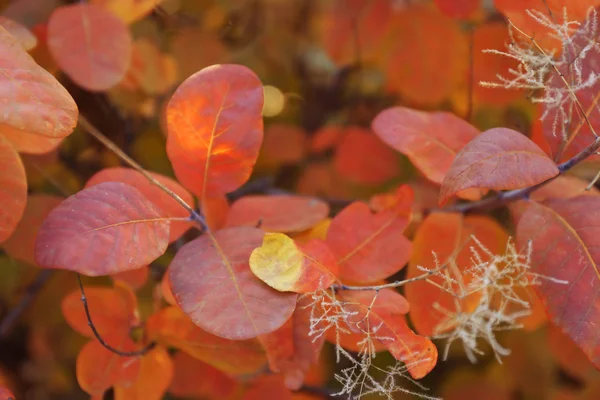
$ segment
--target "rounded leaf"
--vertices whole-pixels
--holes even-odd
[[[122,80],[130,64],[132,49],[132,38],[125,24],[117,17],[98,5],[79,3],[57,7],[50,17],[48,24],[47,42],[49,49],[60,68],[76,83],[86,89],[94,91],[101,91],[111,88]]]
[[[57,81],[55,77],[38,65],[9,32],[0,26],[0,96],[3,102],[4,112],[0,114],[0,133],[13,144],[17,151],[32,153],[45,153],[55,148],[61,140],[72,132],[77,122],[78,114],[78,109],[73,99],[64,87]]]
[[[27,200],[27,181],[24,167],[18,154],[11,144],[0,135],[0,172],[0,204],[0,243],[1,243],[10,237],[16,228],[24,212]]]
[[[213,234],[207,234],[183,246],[173,260],[169,268],[171,288],[178,305],[189,315],[195,324],[213,334],[224,338],[238,340],[254,338],[259,335],[271,332],[280,327],[290,316],[295,308],[297,295],[293,293],[281,293],[271,288],[254,275],[249,266],[249,259],[253,250],[261,245],[264,234],[263,230],[247,227],[226,228]]]
[[[226,222],[226,226],[248,226],[259,227],[265,231],[290,233],[304,231],[311,228],[328,217],[329,211],[329,205],[325,202],[316,198],[288,195],[252,195],[243,197],[232,204]]]
[[[167,105],[166,114],[168,132],[167,152],[179,181],[202,200],[207,195],[225,194],[236,189],[248,180],[256,162],[263,137],[263,127],[262,112],[264,97],[262,84],[259,78],[249,68],[239,65],[214,65],[203,69],[186,79],[178,88]]]
[[[26,52],[36,47],[37,43],[37,39],[35,35],[24,25],[9,18],[0,15],[0,25],[10,33],[21,45]]]
[[[507,190],[523,188],[543,182],[559,174],[558,167],[535,143],[519,132],[506,128],[494,128],[484,132],[473,140],[458,154],[442,184],[439,202],[442,206],[448,198],[460,191],[471,188],[483,188],[497,190]]]
[[[46,268],[73,270],[87,276],[102,276],[140,268],[149,264],[165,252],[168,244],[169,230],[169,221],[162,218],[154,205],[132,186],[118,182],[105,182],[83,190],[67,199],[51,212],[39,230],[35,248],[35,258],[39,266]]]
[[[174,366],[169,354],[165,348],[159,346],[150,351],[141,358],[139,374],[133,385],[122,386],[117,384],[114,389],[115,399],[132,400],[162,400],[174,376]]]

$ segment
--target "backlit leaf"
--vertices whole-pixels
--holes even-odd
[[[139,38],[133,44],[131,63],[123,80],[121,86],[131,90],[141,90],[146,93],[152,95],[163,94],[174,85],[177,78],[177,67],[174,58],[167,54],[163,54],[155,43],[146,38]]]
[[[324,336],[316,340],[309,336],[310,328],[311,310],[310,305],[311,301],[309,297],[302,297],[299,301],[292,317],[280,329],[268,334],[259,336],[258,339],[266,350],[270,368],[273,372],[282,373],[285,377],[285,386],[292,390],[298,390],[304,382],[304,378],[310,367],[318,362],[320,353],[324,343]]]
[[[32,153],[44,153],[56,148],[63,138],[69,135],[73,130],[77,122],[78,110],[74,101],[65,88],[48,72],[36,64],[34,60],[25,52],[21,46],[5,29],[0,27],[0,88],[5,106],[5,110],[0,117],[0,133],[13,144],[17,151]]]
[[[161,400],[166,392],[173,377],[174,373],[173,363],[168,352],[165,348],[158,346],[143,356],[140,361],[140,367],[139,374],[134,384],[126,386],[116,385],[114,389],[114,396],[115,400]]]
[[[190,316],[193,322],[210,333],[224,338],[237,340],[248,339],[276,330],[289,318],[295,307],[297,294],[293,293],[281,293],[271,288],[252,273],[249,264],[250,253],[261,245],[264,234],[263,230],[247,227],[236,227],[221,230],[211,235],[205,235],[186,244],[178,251],[169,268],[171,288],[178,305]]]
[[[264,282],[275,289],[281,291],[290,291],[298,293],[308,293],[327,288],[335,281],[338,268],[335,258],[326,243],[322,240],[314,239],[304,244],[299,244],[289,237],[280,233],[267,233],[263,238],[262,245],[251,252],[249,263],[252,272]]]
[[[508,238],[507,234],[497,222],[486,216],[464,216],[453,213],[432,213],[426,217],[416,232],[413,243],[413,251],[407,272],[406,278],[410,279],[424,274],[418,266],[432,270],[438,266],[432,253],[434,252],[440,266],[454,259],[460,274],[472,267],[472,254],[469,248],[472,243],[469,238],[473,235],[494,254],[504,251]],[[432,309],[432,304],[437,303],[442,307],[449,310],[456,310],[455,298],[424,280],[420,280],[405,286],[405,295],[411,306],[411,320],[417,332],[423,335],[430,336],[434,335],[438,325],[445,321],[445,315]],[[477,296],[467,298],[461,302],[462,310],[470,310],[470,304]],[[429,277],[431,281],[438,285],[443,285],[441,277]],[[471,278],[470,274],[463,274],[463,284],[468,284]]]
[[[157,186],[153,184],[139,172],[131,168],[117,167],[103,169],[90,178],[86,183],[86,187],[91,187],[103,182],[121,182],[133,186],[138,190],[148,199],[152,201],[159,211],[161,217],[177,217],[184,218],[189,217],[188,213],[179,203]],[[177,182],[172,179],[157,173],[149,172],[151,176],[164,185],[180,197],[188,204],[193,207],[194,201],[192,195]],[[192,226],[191,222],[170,221],[170,234],[169,241],[172,242],[176,240]]]
[[[146,323],[147,332],[150,339],[155,340],[165,346],[174,347],[222,371],[232,374],[249,374],[254,373],[266,363],[264,352],[257,340],[229,340],[211,334],[195,325],[187,315],[178,307],[173,306],[165,308],[152,315]]]
[[[73,270],[88,276],[101,276],[140,268],[149,264],[165,252],[168,243],[169,229],[169,221],[163,218],[152,203],[140,191],[129,185],[118,182],[104,182],[81,191],[65,200],[49,214],[39,230],[36,242],[35,257],[38,265],[44,268],[63,269]]]
[[[445,112],[424,112],[402,107],[393,107],[383,111],[373,120],[372,127],[375,133],[387,144],[396,150],[406,155],[417,168],[430,180],[435,183],[441,184],[457,154],[462,148],[479,135],[479,130],[467,122],[451,113]]]
[[[290,233],[303,231],[311,228],[326,218],[329,213],[329,205],[320,199],[302,196],[284,195],[271,196],[263,195],[249,195],[241,198],[233,203],[227,217],[226,226],[258,226],[265,231]]]
[[[0,174],[0,203],[3,205],[0,208],[0,243],[4,242],[15,230],[25,210],[27,199],[27,182],[24,167],[18,154],[9,141],[5,140],[0,134],[0,170],[2,170],[2,174]]]
[[[237,382],[226,374],[206,363],[189,355],[184,351],[179,351],[173,356],[174,372],[173,379],[169,387],[169,393],[177,397],[194,398],[206,398],[223,399],[230,395],[235,389]]]
[[[198,72],[186,79],[175,92],[168,104],[166,114],[168,131],[167,152],[179,181],[201,199],[209,195],[225,194],[236,189],[248,180],[256,161],[263,136],[262,108],[263,104],[263,90],[261,81],[249,68],[239,65],[213,65]]]
[[[108,89],[120,82],[123,78],[130,63],[132,48],[132,38],[127,28],[121,20],[108,11],[99,6],[91,4],[79,3],[57,7],[48,21],[48,46],[59,67],[77,84],[89,90],[100,91]]]
[[[126,386],[130,386],[137,378],[140,371],[140,358],[136,357],[122,357],[112,352],[107,349],[94,339],[88,342],[81,350],[77,357],[76,366],[76,373],[79,386],[86,392],[91,395],[101,395],[108,389],[114,385],[119,384]],[[133,351],[137,350],[130,338],[122,337],[120,343],[114,345],[114,347],[121,351]],[[109,343],[114,343],[111,336],[104,337]]]
[[[0,25],[14,37],[21,45],[26,52],[36,47],[37,43],[37,39],[35,35],[25,26],[20,23],[6,17],[0,15]]]
[[[351,181],[361,184],[373,185],[382,184],[399,175],[400,171],[398,158],[394,151],[388,147],[375,135],[369,131],[358,127],[351,127],[346,129],[346,133],[336,150],[334,158],[334,165],[340,175]]]
[[[412,248],[412,244],[403,234],[409,222],[410,211],[387,210],[373,215],[365,203],[355,202],[340,212],[332,221],[327,234],[327,242],[336,258],[339,266],[339,276],[344,280],[367,283],[386,278],[400,270],[408,261]]]
[[[556,165],[538,146],[525,136],[518,132],[507,128],[493,128],[478,136],[460,151],[443,181],[439,201],[442,206],[448,198],[460,191],[471,188],[483,188],[497,190],[511,190],[530,186],[540,183],[558,175],[559,171]]]
[[[35,194],[28,197],[26,206],[22,217],[14,232],[2,245],[7,254],[16,259],[35,265],[34,253],[36,236],[39,229],[47,215],[65,199],[57,196],[41,194]],[[6,188],[8,185],[0,184],[0,187]],[[9,202],[2,202],[4,204],[8,206]],[[7,177],[12,177],[9,172]]]
[[[600,291],[600,274],[598,264],[600,257],[599,249],[600,227],[598,223],[600,216],[600,199],[596,196],[580,196],[570,199],[553,199],[540,204],[530,205],[517,226],[517,237],[519,246],[524,247],[531,241],[532,245],[532,267],[535,272],[557,279],[568,281],[567,285],[548,280],[541,280],[540,286],[535,286],[551,320],[576,343],[596,366],[600,368],[600,347],[598,343],[600,335],[594,322],[600,317],[598,298]]]
[[[130,328],[136,325],[138,321],[137,310],[137,301],[134,293],[128,287],[117,286],[115,287],[86,287],[85,292],[89,310],[96,328],[101,336],[108,335],[118,338],[126,337],[130,333]],[[77,289],[62,299],[61,309],[65,319],[72,329],[87,337],[94,338],[94,335],[88,323],[88,319],[81,298],[81,291]]]

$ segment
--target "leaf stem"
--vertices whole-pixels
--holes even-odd
[[[131,357],[142,356],[151,350],[156,346],[156,342],[151,342],[141,349],[140,350],[127,352],[128,351],[121,351],[113,347],[106,343],[97,330],[93,323],[86,297],[85,295],[84,288],[80,274],[78,272],[77,277],[79,286],[81,293],[81,300],[84,306],[85,313],[87,318],[88,324],[99,343],[108,350],[122,357]]]
[[[84,116],[80,115],[79,118],[79,123],[83,128],[85,130],[104,145],[122,160],[140,173],[153,184],[161,189],[179,203],[190,215],[190,220],[198,224],[202,230],[207,230],[208,226],[203,216],[195,210],[178,195],[156,179],[138,163],[130,157],[87,120]]]

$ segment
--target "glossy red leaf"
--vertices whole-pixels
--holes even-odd
[[[106,349],[95,339],[88,342],[81,350],[77,357],[76,366],[76,373],[79,386],[86,392],[91,395],[101,395],[108,389],[114,385],[118,384],[129,386],[133,384],[137,378],[140,370],[140,357],[123,357]],[[131,339],[125,337],[120,339],[120,343],[113,347],[121,351],[133,351],[137,350]],[[108,342],[114,343],[111,336],[105,337]]]
[[[133,385],[116,385],[114,388],[114,396],[115,400],[162,400],[174,376],[174,365],[168,352],[165,348],[158,346],[143,356],[140,361],[140,368],[138,376]]]
[[[45,268],[73,270],[88,276],[102,276],[139,268],[149,264],[165,252],[168,243],[169,229],[169,221],[163,219],[154,205],[132,186],[118,182],[105,182],[83,190],[68,198],[50,213],[38,232],[35,250],[35,258],[39,266]]]
[[[263,137],[262,109],[264,98],[262,82],[249,68],[239,65],[214,65],[203,69],[186,79],[175,92],[167,105],[166,114],[168,131],[167,152],[179,181],[201,199],[209,195],[218,195],[233,191],[248,180],[257,158]]]
[[[398,156],[375,135],[368,130],[357,127],[346,128],[346,133],[337,148],[334,157],[334,166],[341,176],[355,183],[370,185],[376,185],[384,183],[398,176],[400,172]]]
[[[34,250],[37,233],[47,215],[62,202],[64,198],[52,195],[38,194],[28,196],[26,206],[22,217],[13,233],[2,245],[7,254],[16,259],[35,265]],[[4,186],[0,183],[0,187],[8,187]],[[9,204],[7,201],[2,204]]]
[[[329,204],[317,198],[303,196],[283,195],[250,195],[241,198],[232,204],[226,222],[226,226],[257,226],[266,231],[287,233],[300,232],[311,228],[329,216]]]
[[[169,393],[177,397],[196,398],[224,399],[233,393],[237,383],[234,379],[217,369],[208,364],[193,357],[183,351],[179,351],[173,356],[174,372],[173,379],[169,387]]]
[[[3,205],[0,208],[0,244],[9,238],[15,230],[25,210],[27,199],[27,182],[24,167],[18,154],[11,144],[0,135],[0,170],[3,172],[0,175],[0,203]]]
[[[89,90],[100,91],[108,89],[120,82],[123,78],[130,64],[132,49],[132,38],[126,26],[118,17],[98,5],[79,3],[57,7],[50,17],[48,24],[48,35],[47,42],[49,49],[60,68],[77,84]]]
[[[42,153],[47,152],[57,147],[61,140],[72,132],[77,122],[78,110],[74,101],[65,88],[48,72],[39,66],[14,38],[5,29],[0,27],[0,89],[5,106],[11,105],[0,117],[0,137],[2,135],[12,143],[17,151],[32,153]]]
[[[86,188],[104,182],[121,182],[132,186],[139,190],[147,199],[151,200],[160,211],[161,217],[175,217],[184,218],[189,217],[188,212],[174,199],[157,186],[153,184],[139,172],[131,168],[117,167],[103,169],[93,176],[86,182]],[[158,173],[149,172],[155,179],[179,196],[189,205],[193,207],[194,201],[192,195],[177,182],[174,180]],[[173,242],[186,232],[193,225],[188,222],[170,221],[170,234],[169,241]]]
[[[339,275],[342,280],[367,283],[386,278],[400,270],[408,262],[412,249],[412,244],[403,234],[409,222],[410,216],[410,211],[388,210],[375,214],[371,213],[368,205],[356,201],[344,209],[333,219],[327,233],[327,242],[339,265]]]
[[[535,286],[551,320],[579,346],[596,367],[600,369],[600,332],[597,328],[595,322],[600,316],[600,304],[598,300],[600,292],[600,270],[598,266],[600,259],[600,199],[596,196],[580,196],[570,199],[553,199],[540,204],[531,204],[520,220],[517,229],[518,246],[525,247],[530,240],[532,244],[532,265],[534,272],[556,279],[567,281],[566,285],[542,278],[540,286]]]
[[[517,189],[534,185],[540,183],[558,175],[559,171],[556,165],[535,143],[519,132],[506,128],[493,128],[481,134],[460,151],[443,181],[439,201],[440,205],[444,204],[448,198],[460,191],[472,188],[483,188],[497,190],[506,190]]]
[[[469,247],[472,243],[469,238],[473,235],[494,254],[504,251],[509,236],[496,221],[486,216],[464,216],[454,213],[432,213],[426,217],[417,230],[413,243],[413,251],[407,271],[407,279],[413,278],[424,273],[419,267],[426,268],[432,270],[438,266],[435,261],[433,253],[441,266],[453,259],[457,267],[456,275],[462,274],[463,282],[466,286],[471,281],[471,275],[463,272],[472,267],[472,254]],[[405,286],[405,295],[411,306],[411,320],[417,332],[423,335],[432,336],[436,333],[436,327],[440,325],[446,320],[446,316],[442,313],[432,309],[432,304],[437,303],[442,307],[449,310],[456,310],[455,298],[438,287],[424,280],[420,280]],[[476,294],[461,301],[461,309],[466,310],[471,310],[473,305],[480,297]],[[438,285],[443,285],[443,280],[439,277],[430,277],[429,280]]]
[[[311,302],[310,297],[304,297],[298,300],[298,304],[292,316],[284,325],[274,332],[257,337],[266,351],[271,371],[284,374],[286,388],[293,390],[298,390],[304,382],[304,378],[310,367],[318,362],[320,353],[324,343],[324,336],[316,340],[309,336],[310,328],[311,308],[309,307]]]
[[[260,345],[256,340],[229,340],[211,334],[195,325],[187,315],[178,307],[166,307],[151,316],[145,324],[149,338],[156,341],[165,346],[177,348],[193,357],[229,374],[251,374],[256,372],[268,362]]]
[[[247,227],[226,228],[213,234],[208,234],[186,244],[178,251],[169,268],[171,288],[178,305],[190,316],[193,322],[210,333],[224,338],[237,340],[248,339],[276,330],[289,318],[295,307],[297,295],[293,293],[282,293],[271,288],[254,275],[249,266],[249,258],[253,250],[261,245],[264,234],[263,230]]]
[[[457,154],[462,148],[479,135],[479,130],[464,120],[451,113],[445,112],[429,112],[419,111],[403,107],[393,107],[383,111],[373,120],[372,129],[383,141],[396,150],[406,155],[417,168],[430,180],[435,183],[441,184]]]

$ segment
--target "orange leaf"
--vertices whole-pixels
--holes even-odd
[[[386,339],[379,339],[396,359],[405,363],[411,376],[416,379],[420,379],[429,373],[437,363],[437,350],[435,346],[429,339],[417,335],[407,326],[404,316],[408,311],[409,307],[408,302],[398,293],[391,289],[378,292],[370,291],[348,291],[340,292],[338,297],[340,302],[345,302],[346,311],[356,313],[348,318],[348,322],[352,325],[355,332],[360,333],[370,332],[373,336]],[[376,333],[373,335],[373,327],[378,327]]]
[[[111,88],[122,80],[130,64],[132,48],[132,38],[127,28],[121,20],[111,13],[99,6],[91,4],[74,4],[57,7],[48,20],[48,46],[59,67],[77,84],[89,90],[100,91]]]
[[[137,378],[140,370],[140,359],[137,357],[122,357],[112,352],[107,349],[94,339],[88,342],[81,350],[77,357],[76,366],[76,373],[79,386],[86,392],[91,395],[101,395],[108,389],[114,385],[119,384],[125,386],[133,384]],[[119,344],[114,346],[121,351],[133,351],[137,350],[130,338],[122,337]],[[110,343],[114,343],[113,336],[103,337]]]
[[[290,291],[298,293],[308,293],[327,288],[335,281],[338,270],[336,260],[326,243],[318,238],[303,244],[296,243],[292,238],[280,233],[268,233],[264,235],[262,245],[252,251],[249,262],[250,268],[255,275],[268,285],[279,291]]]
[[[141,19],[152,12],[155,8],[159,8],[162,0],[91,0],[90,3],[95,4],[104,8],[117,16],[126,23],[131,23]]]
[[[593,365],[587,357],[574,341],[557,327],[550,323],[547,330],[548,340],[548,347],[560,366],[571,375],[584,381],[590,376],[590,372],[595,369]]]
[[[134,270],[126,271],[110,275],[114,282],[118,282],[122,284],[127,286],[133,290],[137,290],[144,286],[148,279],[149,273],[150,272],[148,267],[144,267]]]
[[[252,71],[242,65],[215,65],[201,70],[184,81],[175,92],[167,106],[166,114],[168,131],[167,152],[179,181],[202,200],[208,195],[218,195],[233,191],[247,181],[255,164],[263,137],[262,109],[263,105],[263,89],[261,81]]]
[[[473,17],[476,12],[480,9],[482,0],[434,0],[434,1],[438,8],[443,14],[453,18],[466,19]]]
[[[226,220],[230,210],[230,205],[227,196],[223,195],[215,195],[217,196],[205,197],[202,201],[202,206],[201,210],[207,224],[211,230],[215,231],[224,228],[226,224]]]
[[[304,382],[304,378],[311,366],[317,363],[324,343],[325,338],[321,337],[315,341],[309,336],[310,326],[311,310],[309,306],[311,302],[309,297],[304,297],[298,300],[298,304],[290,320],[279,329],[271,333],[259,336],[258,339],[266,350],[270,368],[273,372],[282,373],[285,377],[284,381],[286,387],[292,390],[298,390]]]
[[[18,41],[25,51],[28,51],[36,47],[37,43],[37,38],[25,25],[3,16],[0,16],[0,25],[14,37]]]
[[[139,172],[131,168],[117,167],[106,168],[93,175],[87,182],[85,187],[91,187],[103,182],[121,182],[133,186],[138,190],[157,207],[162,217],[175,217],[184,218],[189,217],[188,213],[179,203],[157,186],[153,184]],[[157,173],[149,172],[150,175],[180,197],[188,204],[193,207],[194,201],[192,195],[177,182],[172,179]],[[171,221],[169,241],[173,242],[183,235],[192,225],[190,222]]]
[[[143,37],[136,40],[133,44],[131,63],[123,80],[120,85],[130,90],[141,90],[147,94],[152,95],[157,95],[165,93],[175,82],[177,78],[177,68],[174,60],[170,55],[161,53],[156,44],[146,38]]]
[[[338,146],[334,158],[334,165],[340,175],[355,183],[371,185],[376,185],[384,183],[398,176],[400,172],[398,157],[393,150],[388,147],[376,136],[367,130],[357,127],[350,127]]]
[[[39,229],[47,215],[65,199],[56,196],[41,194],[36,195],[30,195],[27,199],[27,204],[23,216],[12,235],[2,244],[4,250],[12,257],[29,263],[35,265],[34,253],[36,236]],[[7,185],[0,184],[0,187],[6,188]],[[1,202],[6,206],[9,202]],[[10,173],[6,175],[10,177]]]
[[[27,182],[24,167],[18,154],[9,141],[5,140],[0,134],[0,170],[3,172],[0,175],[0,204],[3,204],[0,208],[0,244],[8,239],[16,229],[21,218],[25,210],[27,201]]]
[[[249,339],[275,330],[285,323],[292,313],[295,307],[297,295],[293,293],[281,293],[269,287],[253,274],[249,266],[250,253],[261,244],[264,234],[263,230],[247,227],[237,227],[225,229],[205,235],[185,245],[178,251],[169,268],[171,288],[177,302],[184,312],[190,316],[193,322],[210,333],[224,338],[236,340]]]
[[[174,366],[168,352],[165,348],[159,346],[150,351],[141,358],[139,374],[135,382],[131,385],[126,386],[116,385],[114,389],[114,396],[115,400],[161,400],[166,392],[174,376]]]
[[[600,228],[597,223],[600,217],[600,199],[596,196],[580,196],[570,199],[553,199],[540,204],[531,204],[520,220],[517,229],[518,244],[524,248],[531,240],[532,246],[532,266],[534,272],[557,279],[567,281],[568,285],[542,279],[539,286],[535,286],[551,320],[576,343],[596,366],[600,368],[600,347],[598,343],[600,335],[594,323],[600,316],[597,299],[600,289],[600,271],[598,265],[600,258],[599,248]]]
[[[39,266],[46,268],[73,270],[88,276],[102,276],[140,268],[149,264],[165,252],[168,243],[169,229],[169,221],[162,218],[154,205],[132,186],[118,182],[105,182],[83,190],[68,198],[52,211],[42,225],[38,233],[35,250],[35,258]]]
[[[0,136],[2,135],[12,143],[17,151],[32,153],[44,153],[56,148],[63,138],[69,135],[73,130],[77,122],[78,110],[75,102],[63,86],[48,72],[36,64],[34,60],[25,52],[21,46],[4,28],[0,27],[0,82],[5,103],[13,105],[0,118]]]
[[[432,252],[436,255],[439,265],[443,265],[453,258],[459,269],[458,273],[463,272],[472,266],[471,260],[472,254],[468,246],[471,235],[475,236],[480,242],[494,254],[504,251],[508,238],[507,234],[497,222],[486,216],[463,216],[459,214],[447,213],[432,213],[427,216],[419,227],[415,235],[413,243],[413,251],[407,272],[407,280],[425,273],[417,267],[422,267],[432,270],[437,267]],[[432,304],[437,303],[442,307],[448,310],[455,310],[455,298],[426,281],[421,280],[410,284],[405,287],[405,295],[411,306],[411,320],[416,330],[422,335],[431,336],[436,333],[436,327],[445,321],[445,315],[432,309]],[[470,305],[475,296],[465,298],[463,310],[470,310]],[[439,285],[443,285],[442,279],[436,276],[428,278]],[[463,281],[466,286],[469,282],[471,275],[463,274]]]
[[[85,292],[90,313],[95,326],[101,336],[109,335],[118,339],[128,336],[131,327],[135,326],[138,322],[137,309],[137,300],[134,293],[127,286],[118,286],[114,287],[86,287]],[[89,325],[85,310],[81,300],[81,294],[79,288],[62,299],[61,309],[66,322],[77,332],[93,339],[94,335]]]
[[[390,47],[386,52],[387,56],[386,73],[389,88],[400,93],[407,101],[423,105],[436,105],[445,99],[463,82],[468,70],[468,47],[467,40],[457,21],[445,16],[433,7],[423,4],[411,4],[400,11],[393,17],[394,28]]]
[[[241,198],[232,204],[227,219],[226,226],[257,226],[266,231],[287,233],[304,231],[311,228],[328,217],[329,211],[329,205],[325,202],[316,198],[288,195],[249,195]]]
[[[445,112],[424,112],[402,107],[394,107],[382,111],[374,120],[372,124],[373,130],[383,141],[396,150],[406,155],[417,168],[430,180],[435,183],[441,184],[457,154],[462,148],[479,135],[479,130],[467,122],[451,113]]]
[[[386,278],[400,270],[408,261],[412,248],[412,243],[402,235],[409,222],[409,213],[400,213],[395,210],[388,210],[374,215],[365,203],[355,202],[344,209],[333,219],[327,234],[327,242],[336,258],[339,266],[339,275],[342,279],[366,283]]]
[[[439,201],[440,205],[444,204],[448,198],[460,191],[472,188],[487,188],[495,190],[507,190],[523,188],[543,182],[559,174],[557,166],[535,143],[519,132],[506,128],[494,128],[484,132],[473,140],[460,151],[443,181]]]
[[[169,387],[169,393],[177,397],[194,398],[225,399],[232,394],[237,384],[237,382],[219,370],[191,356],[183,351],[179,351],[173,356],[174,372],[173,379]]]
[[[230,340],[215,336],[196,326],[180,308],[174,306],[165,308],[154,314],[148,319],[146,326],[149,338],[157,341],[165,346],[174,347],[188,354],[193,357],[227,373],[236,374],[247,374],[254,373],[266,363],[265,355],[259,343],[255,340]]]
[[[339,143],[343,138],[346,133],[345,127],[334,125],[326,125],[314,133],[311,138],[310,148],[311,152],[318,153],[324,152],[338,146]]]
[[[256,381],[252,383],[248,390],[244,394],[241,400],[262,400],[267,399],[288,400],[292,400],[292,393],[285,385],[282,375],[264,375],[259,377]]]
[[[263,143],[260,154],[262,160],[261,164],[271,166],[278,167],[282,164],[294,164],[299,162],[305,157],[307,139],[306,132],[302,129],[293,125],[281,124],[272,124],[266,129]]]

